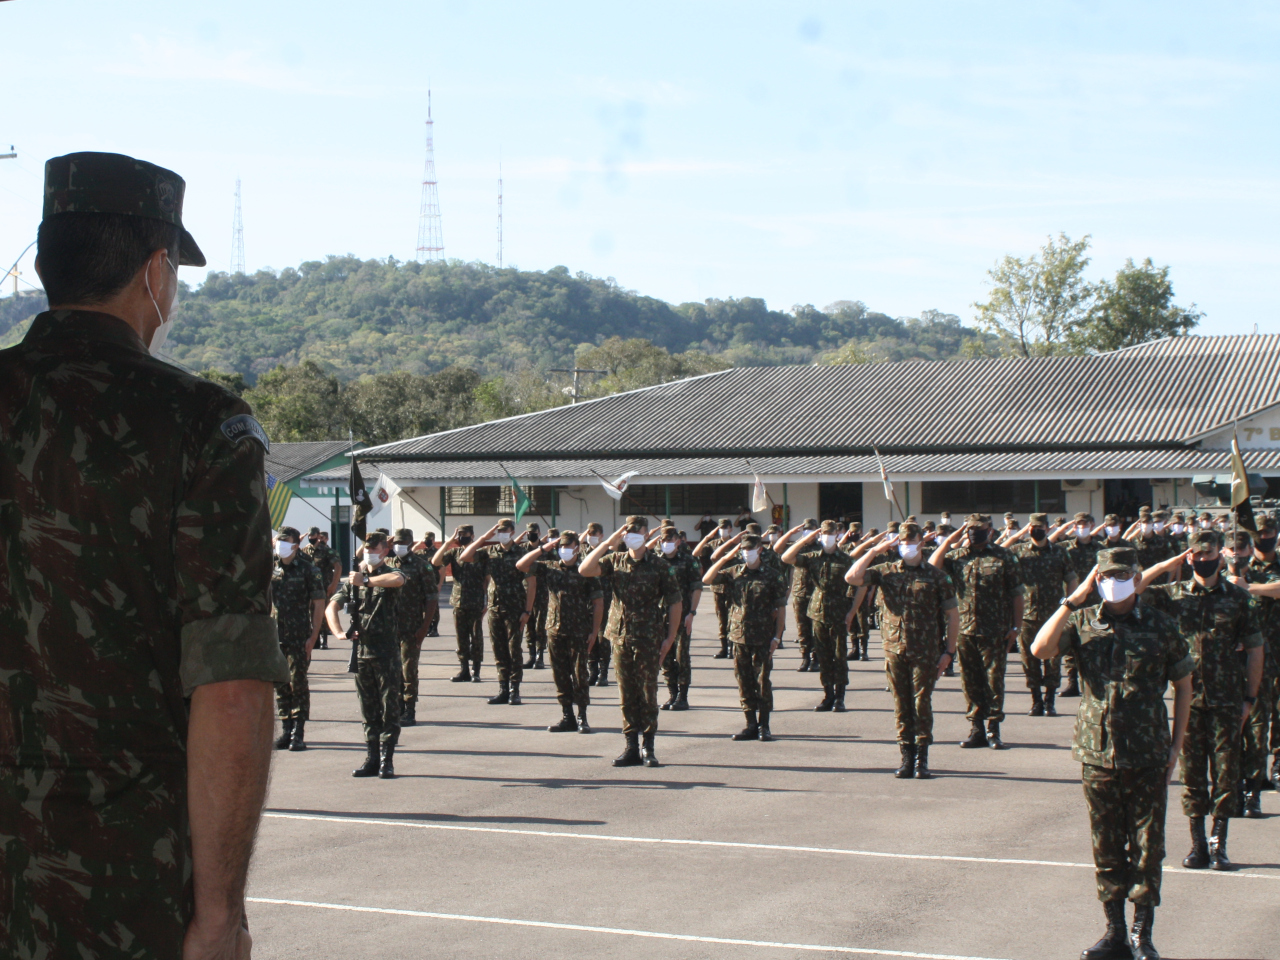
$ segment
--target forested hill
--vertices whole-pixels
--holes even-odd
[[[833,359],[838,350],[852,359],[945,359],[982,343],[988,337],[960,324],[958,317],[927,310],[921,318],[896,319],[869,310],[859,301],[841,301],[822,310],[807,305],[787,311],[770,310],[763,300],[749,297],[674,305],[621,288],[616,282],[557,267],[541,272],[455,261],[427,264],[333,257],[280,271],[240,275],[211,272],[197,290],[184,289],[178,321],[170,335],[168,352],[187,367],[240,373],[251,383],[266,371],[311,360],[346,381],[367,373],[401,370],[426,374],[457,364],[485,374],[571,365],[580,346],[598,344],[611,337],[646,339],[674,354],[691,350],[716,356],[724,365],[765,364]],[[0,300],[0,347],[16,341],[30,316],[44,306],[41,297]]]

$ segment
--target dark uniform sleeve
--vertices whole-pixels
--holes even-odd
[[[1195,667],[1195,663],[1188,640],[1184,637],[1174,621],[1170,619],[1168,623],[1168,637],[1166,641],[1167,680],[1173,683],[1191,674]]]
[[[278,644],[276,624],[270,613],[268,594],[274,562],[272,551],[262,446],[248,438],[233,444],[219,428],[214,430],[197,456],[188,486],[177,506],[175,539],[176,597],[181,643],[180,675],[186,697],[200,685],[231,680],[252,679],[281,682],[289,680],[288,666]]]
[[[671,569],[669,564],[664,564],[664,569],[661,575],[662,602],[668,609],[678,603],[682,603],[683,599],[677,580]]]
[[[733,579],[733,567],[722,567],[720,571],[711,581],[710,586],[722,586],[730,584]]]
[[[329,599],[331,603],[336,603],[340,609],[345,607],[350,601],[350,585],[345,582],[341,582],[339,587]]]
[[[958,604],[954,583],[951,577],[939,570],[937,579],[938,585],[938,594],[940,602],[940,610],[946,610],[956,608]]]
[[[1009,552],[1006,557],[1005,584],[1007,591],[1010,596],[1024,595],[1026,591],[1021,572],[1019,561],[1013,553]]]
[[[773,603],[774,609],[785,609],[787,601],[788,591],[788,585],[783,575],[779,573],[773,577],[774,594]]]
[[[325,591],[322,576],[318,568],[312,565],[308,576],[308,585],[309,599],[312,601],[325,599]]]
[[[1262,631],[1261,608],[1257,600],[1250,597],[1246,610],[1245,616],[1241,618],[1239,630],[1240,641],[1244,650],[1248,650],[1263,646],[1265,641]]]
[[[604,595],[604,587],[599,578],[584,578],[587,584],[586,593],[586,599],[589,606],[597,599],[603,599]]]

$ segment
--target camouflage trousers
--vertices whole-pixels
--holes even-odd
[[[851,658],[868,651],[870,635],[868,605],[865,600],[863,604],[854,615],[850,637],[850,654]]]
[[[1241,707],[1208,707],[1192,702],[1180,761],[1180,775],[1183,783],[1182,808],[1187,817],[1229,817],[1238,815],[1236,791],[1240,775],[1241,747],[1240,725]]]
[[[512,612],[504,611],[493,605],[488,613],[488,624],[491,646],[500,682],[520,683],[523,677],[522,638],[522,627],[519,619],[523,609],[519,608]]]
[[[814,649],[814,638],[813,623],[806,613],[809,601],[809,596],[794,596],[793,601],[793,611],[796,621],[797,641],[802,657],[811,657]]]
[[[365,741],[377,740],[383,744],[396,744],[399,736],[402,698],[402,679],[399,659],[393,655],[386,657],[361,657],[357,663],[356,686],[361,708]]]
[[[1044,621],[1036,621],[1023,619],[1019,636],[1019,649],[1028,689],[1038,689],[1042,687],[1047,691],[1056,692],[1061,682],[1061,669],[1062,657],[1058,656],[1047,660],[1042,660],[1031,655],[1030,648]]]
[[[659,711],[657,699],[660,641],[656,639],[640,641],[614,641],[613,646],[614,665],[618,687],[624,734],[648,735],[656,733]]]
[[[1280,758],[1280,677],[1275,677],[1259,691],[1259,705],[1269,709],[1270,715],[1270,748],[1273,756]]]
[[[482,626],[482,609],[461,609],[455,606],[454,613],[458,659],[462,663],[479,663],[483,661],[484,641]]]
[[[929,661],[896,654],[886,654],[886,676],[893,695],[897,741],[901,744],[930,745],[933,741],[933,723],[932,696],[937,680],[938,660]]]
[[[1240,774],[1243,779],[1262,782],[1268,779],[1267,759],[1270,753],[1269,746],[1269,734],[1274,738],[1272,711],[1269,695],[1275,682],[1274,678],[1264,678],[1258,694],[1258,699],[1246,723],[1243,731]]]
[[[562,708],[589,706],[590,701],[588,680],[587,637],[561,634],[553,634],[548,637],[547,652],[550,659],[553,679],[557,692],[557,700]],[[596,647],[607,642],[598,638]]]
[[[1085,764],[1082,768],[1082,782],[1089,813],[1098,898],[1104,902],[1127,899],[1139,905],[1158,906],[1165,848],[1165,824],[1168,793],[1165,768],[1113,769]]]
[[[734,661],[735,675],[738,685],[741,706],[744,711],[773,711],[773,691],[770,677],[773,659],[768,645],[750,645],[742,643],[734,643]]]
[[[277,714],[283,720],[308,720],[310,701],[308,675],[309,659],[304,642],[281,644],[281,650],[288,663],[290,678],[288,682],[275,684]]]
[[[419,698],[419,663],[423,639],[415,632],[401,637],[400,642],[401,666],[403,682],[403,692],[402,697],[405,703],[416,704]]]
[[[534,610],[525,625],[525,639],[527,648],[531,657],[535,656],[538,652],[548,650],[548,636],[546,626],[548,611],[548,599],[544,597],[535,598]]]
[[[820,681],[824,687],[847,688],[849,674],[847,661],[848,657],[847,634],[842,620],[838,623],[830,623],[814,620],[812,624],[814,639],[814,652],[819,662]]]
[[[663,678],[668,685],[674,683],[688,686],[691,682],[691,639],[689,633],[681,625],[675,640],[662,663]]]
[[[729,638],[729,633],[731,602],[731,595],[726,591],[713,592],[714,602],[719,632],[718,639],[722,642],[727,642]]]
[[[961,634],[958,639],[957,650],[963,689],[968,706],[965,717],[972,722],[994,721],[999,722],[1004,719],[1005,676],[1007,663],[1007,640],[1003,637],[997,639]]]

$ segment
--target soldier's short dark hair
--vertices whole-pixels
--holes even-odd
[[[908,540],[919,536],[921,532],[920,526],[917,522],[907,521],[900,525],[899,532],[901,539]]]
[[[552,527],[548,529],[547,537],[551,539],[559,538],[561,532],[558,528]]]
[[[279,528],[277,535],[278,539],[287,539],[300,540],[300,535],[298,530],[290,526],[283,526]]]
[[[180,230],[174,224],[143,216],[97,213],[61,213],[40,222],[37,235],[37,255],[40,276],[50,305],[100,304],[124,290],[155,250],[167,250],[171,264],[178,265]]]
[[[315,536],[320,534],[321,532],[320,528],[316,526],[312,526],[308,532],[308,536]]]
[[[375,547],[388,545],[388,539],[387,534],[379,530],[376,530],[367,534],[364,539],[363,543],[366,549]]]

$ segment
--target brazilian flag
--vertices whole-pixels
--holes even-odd
[[[515,504],[514,516],[514,520],[517,524],[527,512],[531,505],[531,501],[514,478],[504,469],[512,487]]]
[[[267,473],[266,480],[271,529],[277,529],[282,525],[293,494],[292,490],[284,483],[279,481],[274,475]]]

